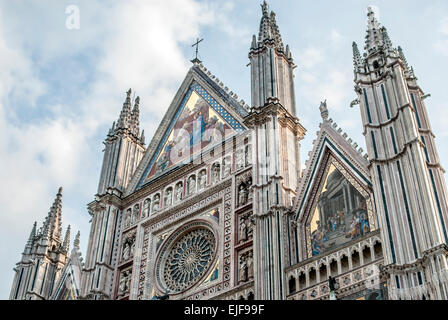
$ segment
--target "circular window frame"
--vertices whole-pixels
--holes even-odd
[[[165,294],[168,288],[168,294],[173,295],[179,295],[193,289],[207,277],[215,264],[218,257],[219,247],[219,235],[210,221],[200,219],[202,220],[195,220],[184,225],[175,230],[162,244],[156,256],[154,267],[154,278],[155,287],[160,293]],[[164,274],[166,264],[172,248],[183,238],[188,234],[199,229],[205,229],[210,231],[214,238],[214,252],[211,253],[211,258],[203,274],[193,281],[187,288],[179,290],[173,291],[169,288],[165,281]]]

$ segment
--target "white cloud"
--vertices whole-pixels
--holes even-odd
[[[215,17],[222,22],[229,20],[220,13],[215,13],[213,8],[193,0],[111,2],[107,8],[100,0],[79,1],[81,16],[81,28],[78,32],[65,29],[65,2],[51,7],[52,1],[43,0],[28,3],[26,11],[20,2],[1,3],[0,39],[0,149],[0,182],[2,215],[0,223],[2,265],[0,282],[2,299],[7,297],[13,276],[12,267],[18,260],[34,220],[42,222],[60,185],[64,186],[63,224],[73,223],[72,230],[80,229],[83,236],[83,245],[87,245],[88,231],[88,217],[85,206],[95,193],[102,147],[97,135],[105,136],[107,128],[118,117],[125,91],[130,87],[137,90],[142,99],[142,126],[146,131],[147,138],[151,136],[190,65],[182,54],[182,46],[198,36],[201,25],[211,23]],[[55,85],[43,70],[55,67],[63,68],[80,55],[93,68],[87,71],[93,80],[85,84],[65,82],[60,84],[64,89],[76,84],[84,89],[76,99],[63,100],[55,104],[47,96],[64,95],[55,89]],[[27,119],[29,109],[34,106],[35,119]],[[234,9],[230,6],[225,6],[226,13]],[[72,81],[84,81],[81,76]]]
[[[319,101],[327,99],[327,103],[330,109],[339,111],[348,106],[344,104],[348,99],[351,92],[352,81],[352,74],[349,72],[337,70],[329,70],[324,77],[319,77],[320,81],[315,84],[305,86],[302,91],[304,95],[310,101],[317,105]]]
[[[299,67],[303,67],[305,69],[311,69],[318,64],[324,61],[325,57],[323,50],[315,47],[309,47],[299,54],[297,61],[298,61]]]
[[[337,30],[333,29],[332,29],[330,34],[330,38],[333,43],[333,44],[337,45],[342,41],[343,37]]]
[[[439,23],[438,33],[439,39],[435,42],[434,47],[437,53],[438,53],[442,55],[448,55],[448,18],[443,18]]]

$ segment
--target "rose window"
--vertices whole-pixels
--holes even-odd
[[[179,237],[173,241],[169,241],[168,247],[165,252],[165,258],[161,259],[162,265],[160,265],[159,274],[164,286],[172,292],[179,292],[184,291],[198,282],[208,271],[213,261],[216,243],[214,234],[210,229],[202,227],[191,231]]]

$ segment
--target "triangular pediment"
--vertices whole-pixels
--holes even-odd
[[[198,66],[194,66],[190,70],[161,123],[138,168],[130,184],[126,194],[141,188],[156,179],[183,165],[190,163],[204,152],[232,137],[246,130],[242,120],[248,114],[241,104],[237,102],[235,98],[213,80]]]
[[[344,171],[357,181],[357,183],[365,189],[370,190],[372,186],[369,169],[369,162],[367,156],[363,154],[363,150],[359,149],[357,145],[337,128],[336,124],[330,119],[321,124],[320,129],[314,142],[313,150],[309,154],[305,169],[298,188],[298,193],[294,203],[295,218],[298,220],[303,213],[304,207],[311,194],[316,183],[320,183],[320,175],[328,164],[329,156],[340,165],[344,167]]]
[[[372,186],[368,167],[369,163],[367,159],[345,134],[343,135],[332,122],[326,121],[322,124],[312,151],[307,162],[307,167],[302,177],[298,190],[298,195],[294,204],[294,219],[301,228],[301,250],[303,258],[309,258],[322,253],[332,248],[342,245],[377,229],[377,219],[373,208],[372,193]]]

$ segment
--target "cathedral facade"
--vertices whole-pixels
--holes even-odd
[[[448,214],[446,185],[424,101],[426,97],[400,47],[394,48],[385,27],[380,25],[372,10],[368,9],[366,42],[364,54],[353,42],[354,79],[356,98],[351,105],[360,109],[367,149],[367,154],[330,118],[326,102],[320,104],[320,127],[303,169],[300,146],[306,132],[297,115],[294,87],[294,61],[289,46],[283,43],[275,15],[264,1],[258,37],[254,35],[249,52],[251,71],[251,106],[243,102],[196,58],[148,146],[139,125],[140,98],[133,100],[129,89],[120,115],[107,134],[102,169],[97,194],[88,207],[91,218],[91,228],[85,260],[81,257],[78,234],[70,251],[70,228],[62,239],[62,188],[58,193],[43,226],[34,225],[21,260],[16,267],[10,299],[55,299],[138,300],[158,299],[297,300],[423,300],[448,300]]]

